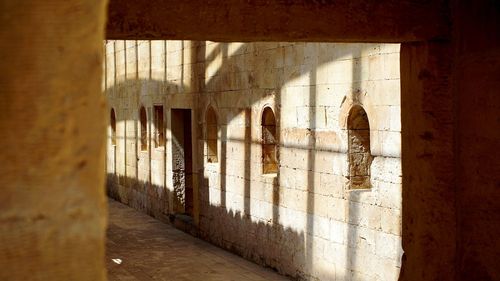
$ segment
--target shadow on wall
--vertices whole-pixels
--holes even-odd
[[[275,270],[296,280],[310,280],[303,275],[304,270],[296,267],[296,265],[305,265],[304,234],[278,224],[259,222],[252,222],[250,218],[238,211],[227,210],[218,206],[213,206],[208,203],[208,190],[202,189],[200,193],[200,207],[202,211],[200,218],[200,226],[196,234],[201,238],[259,264]],[[130,178],[107,173],[107,192],[108,196],[120,202],[130,206],[166,223],[175,223],[168,213],[167,198],[171,194],[168,189]],[[211,214],[209,216],[203,215],[203,213]],[[292,276],[290,272],[297,272]],[[213,220],[215,215],[217,219]]]
[[[315,170],[316,152],[322,149],[317,143],[316,127],[317,113],[314,109],[317,99],[317,68],[325,63],[346,56],[357,58],[361,55],[361,48],[339,52],[324,61],[313,61],[308,64],[288,73],[277,73],[276,77],[283,77],[282,84],[271,88],[261,88],[262,78],[255,70],[243,70],[240,79],[247,81],[233,84],[228,77],[239,65],[238,58],[228,55],[227,44],[220,44],[205,56],[205,46],[198,44],[191,56],[195,66],[191,68],[190,80],[186,82],[183,69],[180,85],[159,80],[149,79],[126,80],[106,90],[109,96],[124,92],[134,102],[127,107],[128,114],[123,114],[116,104],[110,103],[117,112],[117,120],[125,121],[135,115],[129,112],[138,109],[140,104],[155,102],[155,98],[167,107],[173,108],[177,106],[177,98],[185,93],[199,94],[197,104],[191,104],[190,108],[201,113],[204,106],[219,98],[223,99],[219,92],[236,90],[242,84],[248,85],[251,94],[240,98],[244,100],[240,105],[231,106],[231,113],[220,114],[220,124],[226,125],[221,129],[220,174],[220,206],[215,206],[210,204],[208,179],[203,177],[204,171],[204,156],[202,150],[192,157],[198,163],[199,201],[199,227],[196,232],[202,238],[260,264],[270,267],[297,280],[325,279],[348,280],[359,276],[352,269],[363,266],[357,258],[358,252],[357,248],[358,240],[357,229],[353,223],[359,215],[359,204],[348,204],[346,219],[347,230],[344,269],[338,268],[331,273],[320,276],[311,271],[321,253],[317,253],[314,214],[318,208],[315,203],[315,194],[318,183],[313,175]],[[280,225],[280,193],[279,172],[273,183],[272,218],[269,222],[252,220],[250,207],[251,181],[251,109],[271,96],[276,106],[276,116],[281,116],[281,89],[287,82],[298,78],[304,74],[308,75],[309,93],[304,102],[308,107],[307,121],[308,135],[306,143],[292,148],[307,152],[306,162],[307,170],[307,207],[305,232],[296,230]],[[148,180],[135,179],[139,173],[135,162],[135,172],[128,175],[125,167],[125,175],[108,174],[108,193],[110,197],[129,205],[165,222],[171,222],[168,203],[172,195],[166,179],[163,185],[151,184],[151,162],[148,167],[150,176]],[[226,209],[227,143],[235,140],[228,140],[227,125],[240,114],[245,115],[244,168],[244,204],[240,212]],[[352,66],[352,82],[349,99],[359,102],[361,93],[359,90],[361,78],[361,67]],[[207,64],[216,57],[221,57],[220,65],[211,77],[205,77]],[[130,137],[124,136],[137,148],[137,127]],[[172,161],[165,156],[164,161],[164,177],[168,177],[166,161]],[[163,93],[164,99],[148,95],[149,92]],[[279,149],[283,150],[291,147],[283,144],[280,132]],[[234,53],[242,51],[249,44],[242,44]],[[353,59],[352,64],[361,64],[360,59]],[[136,160],[125,160],[127,166]],[[346,200],[350,201],[351,197],[348,193]],[[177,93],[170,95],[171,90]],[[124,140],[119,140],[123,146]],[[126,147],[120,150],[126,152]],[[193,127],[194,131],[200,127]]]
[[[285,227],[273,221],[263,222],[264,221],[253,222],[250,215],[246,215],[241,211],[234,211],[218,206],[214,206],[209,203],[209,192],[207,188],[200,189],[200,230],[199,234],[201,238],[263,266],[269,267],[279,272],[296,280],[305,280],[303,265],[305,265],[305,236],[303,232],[298,232],[289,227]],[[204,186],[208,186],[208,179],[204,178]],[[279,207],[275,205],[272,208],[276,209]]]
[[[228,56],[227,44],[218,44],[207,57],[207,61],[222,55],[221,65],[204,87],[208,94],[224,82],[228,74],[235,70],[248,71],[245,76],[252,91],[240,112],[232,113],[235,117],[244,112],[245,119],[245,129],[244,140],[228,139],[226,128],[221,131],[222,144],[221,159],[221,207],[210,205],[208,196],[209,182],[205,177],[200,186],[200,226],[202,238],[260,264],[274,269],[297,280],[348,280],[352,274],[351,267],[357,263],[356,251],[346,250],[345,270],[322,270],[320,264],[325,264],[317,258],[325,259],[324,254],[315,252],[319,249],[314,240],[318,238],[314,228],[315,200],[315,189],[318,184],[314,179],[316,148],[316,128],[317,112],[314,108],[317,100],[317,69],[321,65],[346,56],[359,57],[361,52],[359,49],[340,52],[324,61],[316,61],[304,56],[304,60],[310,59],[309,63],[291,71],[280,72],[273,69],[266,69],[259,73],[255,70],[237,70],[239,56]],[[253,118],[248,114],[255,105],[261,104],[272,95],[278,121],[281,117],[282,89],[288,82],[308,74],[308,96],[303,100],[308,109],[307,117],[308,123],[307,143],[293,147],[307,152],[307,198],[305,231],[298,232],[290,228],[284,227],[280,224],[280,172],[279,167],[272,185],[272,218],[270,223],[252,222],[250,208],[251,180],[251,153],[252,137],[249,132]],[[227,211],[225,204],[226,180],[226,168],[227,142],[244,142],[244,212]],[[353,80],[352,89],[358,87],[361,79],[360,68],[353,67]],[[356,230],[348,223],[347,245],[356,245],[350,238],[356,236]],[[268,60],[265,55],[257,53],[249,63],[261,65],[260,61]],[[283,77],[279,84],[269,88],[261,84],[268,84],[268,78]],[[357,216],[357,205],[349,205],[348,215]],[[278,137],[280,151],[291,147],[282,144],[283,139]],[[242,44],[234,53],[243,52],[249,44]],[[353,100],[359,100],[359,91],[353,91]],[[223,124],[229,124],[231,119],[222,120]],[[237,90],[233,84],[226,90]],[[283,64],[286,64],[286,56],[283,52]],[[360,63],[358,59],[354,63]]]
[[[108,196],[135,209],[139,210],[163,222],[170,223],[171,221],[169,215],[168,198],[171,198],[171,192],[166,188],[133,178],[131,178],[110,173],[108,173],[106,187]]]
[[[163,140],[163,148],[157,149],[155,142],[156,130],[153,118],[153,105],[164,105],[164,101],[156,99],[147,93],[161,91],[165,89],[178,88],[176,84],[150,79],[129,79],[107,89],[108,103],[114,116],[107,147],[108,151],[107,160],[107,193],[111,197],[134,208],[142,211],[165,222],[170,222],[172,198],[175,194],[165,187],[167,184],[165,175],[167,174],[165,167],[172,165],[166,163],[167,159],[166,154],[166,142]],[[147,111],[144,120],[140,120],[143,108]],[[154,179],[153,170],[157,174],[161,175],[161,179]],[[165,127],[165,118],[161,124]]]

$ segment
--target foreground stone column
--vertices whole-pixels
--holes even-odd
[[[101,94],[102,42],[104,37],[105,11],[106,1],[90,0],[1,0],[0,5],[0,145],[1,149],[0,158],[0,280],[105,280],[104,253],[106,214],[104,184],[104,152],[106,117],[104,100]]]
[[[400,281],[430,280],[449,281],[456,280],[455,260],[456,254],[456,196],[454,166],[454,100],[451,86],[452,58],[448,54],[452,53],[452,44],[445,40],[436,42],[405,43],[401,45],[401,110],[402,138],[403,208],[402,239],[404,253]]]

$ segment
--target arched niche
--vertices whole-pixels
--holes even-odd
[[[217,116],[214,109],[212,107],[208,107],[206,114],[206,158],[208,163],[218,163],[218,127]]]
[[[116,145],[116,117],[115,110],[112,108],[110,112],[110,118],[111,136],[111,143],[112,145]]]
[[[275,115],[273,111],[269,106],[263,109],[261,125],[262,129],[262,160],[263,174],[272,174],[278,172],[278,143],[277,132],[276,119]]]
[[[140,143],[141,151],[146,151],[147,149],[147,113],[145,108],[143,107],[145,106],[141,106],[139,114],[140,128]]]
[[[371,188],[370,177],[370,166],[372,159],[370,148],[370,127],[367,114],[361,105],[354,105],[349,112],[347,123],[348,133],[348,149],[349,171],[349,189],[367,189]]]

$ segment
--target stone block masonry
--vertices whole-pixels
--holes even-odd
[[[298,280],[397,280],[401,264],[401,149],[399,44],[273,43],[229,43],[178,41],[105,41],[105,90],[109,103],[109,111],[114,110],[116,122],[115,131],[116,146],[112,142],[113,131],[110,124],[107,159],[108,195],[164,221],[182,219],[196,229],[199,237]],[[176,148],[179,144],[173,129],[179,125],[172,117],[172,111],[190,108],[191,118],[183,124],[184,130],[191,130],[191,156]],[[191,162],[192,170],[181,175],[190,179],[191,195],[178,193],[178,174],[174,164],[174,159]],[[350,141],[354,136],[348,120],[358,120],[354,108],[362,108],[369,123],[363,129],[361,141]],[[274,113],[276,136],[270,139],[268,124],[262,120],[266,107]],[[163,106],[163,128],[157,128],[155,107]],[[154,140],[157,132],[163,132],[166,140],[164,146],[156,146]],[[140,107],[146,110],[145,130],[141,128]],[[265,173],[263,165],[272,159],[273,172]],[[361,189],[352,189],[352,183],[362,176]],[[147,134],[145,150],[141,146],[142,130]],[[263,157],[263,148],[273,152]],[[263,145],[263,136],[267,136],[268,144]],[[184,208],[179,208],[178,202],[184,202]],[[184,212],[188,204],[192,211]]]

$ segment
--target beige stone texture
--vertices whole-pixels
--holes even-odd
[[[128,126],[116,126],[127,138],[113,146],[108,140],[108,192],[112,197],[176,226],[190,203],[183,178],[189,179],[189,174],[179,174],[178,163],[193,162],[193,202],[192,225],[200,237],[258,263],[274,268],[279,272],[297,279],[348,280],[359,278],[366,280],[396,280],[401,266],[401,190],[400,92],[397,86],[399,79],[399,47],[388,44],[276,43],[229,43],[182,41],[106,41],[107,62],[124,51],[113,52],[116,46],[126,46],[126,61],[116,64],[116,70],[129,78],[125,81],[108,81],[105,92],[111,108],[118,112],[117,122]],[[138,151],[138,113],[141,105],[148,111],[148,141],[154,136],[152,108],[159,105],[164,106],[166,146],[162,149],[149,145],[147,151]],[[363,106],[369,123],[362,127],[352,120],[354,128],[364,128],[362,141],[354,142],[352,152],[361,151],[369,161],[365,163],[348,162],[348,115],[353,106]],[[171,112],[184,108],[192,111],[193,123],[183,123],[184,130],[192,129],[192,159],[188,159],[177,147],[180,140],[175,135],[180,122]],[[207,157],[209,125],[206,119],[208,107],[214,110],[217,121],[217,161],[213,162]],[[267,143],[277,143],[278,173],[270,174],[263,166],[263,158],[268,164],[274,152],[270,150],[263,155],[263,136]],[[277,127],[262,127],[265,108],[273,110]],[[157,78],[136,76],[134,65],[142,66],[142,73],[153,73],[153,65],[162,65],[166,67],[157,69]],[[138,176],[116,168],[114,162],[138,167]],[[366,175],[362,190],[350,190],[359,175]],[[155,57],[149,55],[154,46],[159,46]],[[111,76],[115,69],[110,67],[107,75]],[[274,123],[266,118],[266,126]],[[337,246],[344,250],[334,251]]]
[[[0,145],[2,149],[0,158],[0,280],[61,280],[105,280],[104,247],[106,219],[106,203],[103,172],[106,152],[104,145],[107,119],[109,115],[101,89],[105,11],[106,1],[0,1],[0,74]]]
[[[268,268],[264,268],[215,246],[184,233],[170,225],[165,224],[138,211],[112,200],[109,200],[109,225],[107,233],[107,240],[106,263],[108,271],[108,281],[114,281],[131,280],[138,281],[197,280],[242,281],[285,281],[290,279],[280,275]]]
[[[498,220],[499,149],[498,118],[498,92],[500,31],[498,2],[492,1],[441,0],[437,1],[243,1],[138,1],[112,1],[108,11],[107,39],[159,39],[247,41],[401,42],[401,162],[403,190],[402,235],[404,253],[400,280],[498,280],[500,273],[497,263],[499,249]],[[102,183],[103,154],[97,152],[103,145],[107,113],[99,111],[99,85],[101,62],[92,50],[101,46],[105,1],[0,1],[0,37],[2,64],[0,112],[1,146],[2,216],[27,218],[41,210],[52,210],[50,218],[67,213],[65,208],[57,208],[85,192],[83,200],[70,204],[94,218],[89,224],[79,219],[47,221],[50,225],[36,228],[32,225],[10,225],[0,231],[2,249],[29,241],[10,234],[12,230],[27,229],[35,242],[55,228],[67,230],[76,227],[97,239],[74,244],[46,243],[37,253],[26,258],[21,246],[11,252],[3,251],[0,261],[5,279],[24,280],[28,271],[32,279],[71,280],[86,279],[99,280],[103,270],[99,264],[103,246],[102,221],[102,193],[97,192]],[[344,145],[333,160],[336,166],[342,167],[341,176],[347,175]],[[76,159],[87,159],[86,173],[68,174]],[[307,242],[308,247],[342,252],[345,248],[338,245]],[[333,109],[325,110],[327,127],[343,122]],[[115,165],[116,172],[134,174],[133,160]],[[125,81],[125,73],[110,65],[112,81]],[[265,77],[245,76],[239,83],[273,82]],[[79,129],[72,137],[63,137],[59,127]],[[398,153],[385,146],[371,149],[373,154]],[[347,259],[338,255],[327,258],[339,265],[346,264]],[[345,276],[345,266],[333,269],[339,280]],[[224,98],[229,92],[221,94],[219,106],[226,107],[230,101]],[[60,257],[64,254],[79,253],[80,260]],[[176,102],[189,104],[189,96],[176,97]],[[392,262],[379,261],[379,267],[392,267]],[[221,125],[222,136],[227,137],[228,126]],[[40,191],[50,188],[54,191],[48,197]],[[393,97],[385,96],[377,98],[382,104]],[[393,81],[391,88],[399,89],[399,81]],[[323,176],[319,177],[320,183],[333,179]],[[92,250],[92,254],[82,254],[81,249]],[[296,139],[307,144],[310,137]],[[117,61],[126,61],[124,51]],[[350,88],[340,85],[338,89],[345,92]],[[314,118],[317,125],[321,126],[322,118]],[[282,48],[291,43],[274,43]],[[159,80],[158,71],[150,75]],[[358,271],[353,277],[365,277]],[[125,154],[123,145],[117,153]],[[225,184],[225,177],[215,180]],[[164,71],[165,80],[172,78]],[[292,62],[279,59],[284,65]],[[280,182],[288,181],[280,175]],[[302,255],[296,255],[299,264]]]

